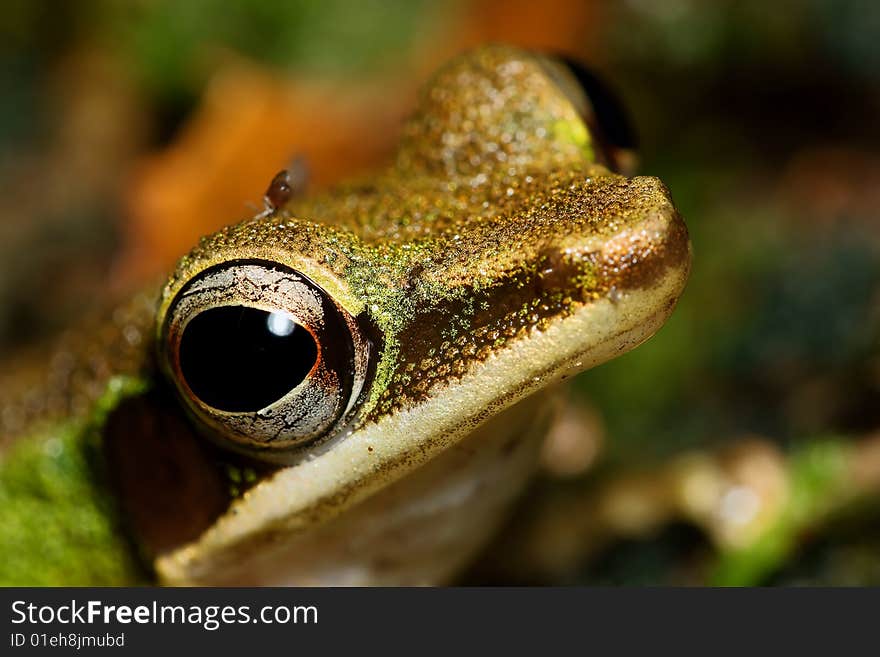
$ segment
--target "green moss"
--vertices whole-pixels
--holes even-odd
[[[89,418],[45,428],[38,434],[17,442],[3,457],[0,467],[0,585],[56,586],[61,585],[119,585],[143,583],[147,578],[121,525],[114,498],[107,492],[104,466],[100,446],[100,430],[109,414],[124,398],[144,391],[145,385],[140,379],[112,378]]]

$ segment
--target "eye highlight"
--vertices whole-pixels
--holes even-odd
[[[277,264],[259,261],[228,263],[200,273],[181,290],[170,305],[162,325],[160,360],[183,402],[215,441],[232,449],[275,462],[289,461],[298,447],[332,436],[352,416],[365,382],[370,346],[355,318],[333,301],[325,291],[299,272]]]

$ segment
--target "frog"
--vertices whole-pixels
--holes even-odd
[[[662,327],[685,288],[692,258],[688,231],[665,185],[655,177],[629,175],[631,146],[595,77],[564,58],[505,45],[488,45],[457,56],[432,76],[401,133],[397,150],[383,169],[313,194],[302,194],[284,171],[270,183],[263,211],[202,239],[159,286],[141,291],[108,312],[73,327],[47,349],[0,374],[0,554],[0,578],[5,584],[74,585],[441,585],[455,582],[487,547],[522,499],[538,470],[540,446],[566,407],[563,391],[573,376],[641,345]]]

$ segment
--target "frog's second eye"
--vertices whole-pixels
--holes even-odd
[[[164,321],[161,359],[181,398],[197,418],[221,444],[268,460],[284,462],[302,445],[334,434],[352,413],[364,384],[369,347],[355,319],[335,303],[324,290],[300,273],[275,263],[255,262],[233,262],[202,272],[182,289],[172,303]]]
[[[633,174],[637,163],[637,139],[626,109],[612,89],[590,70],[575,60],[566,57],[554,58],[542,58],[547,71],[574,105],[590,130],[599,160],[611,169],[627,175]]]

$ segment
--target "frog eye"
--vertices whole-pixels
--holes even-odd
[[[221,445],[271,461],[286,462],[297,448],[336,433],[352,415],[365,381],[369,344],[355,318],[334,302],[326,292],[303,274],[278,264],[259,261],[239,261],[208,269],[184,286],[170,305],[163,325],[160,354],[163,366],[187,408]]]
[[[638,140],[625,107],[611,88],[598,76],[576,60],[565,57],[543,59],[547,71],[577,109],[590,131],[596,148],[598,159],[612,170],[629,176],[636,169]]]

